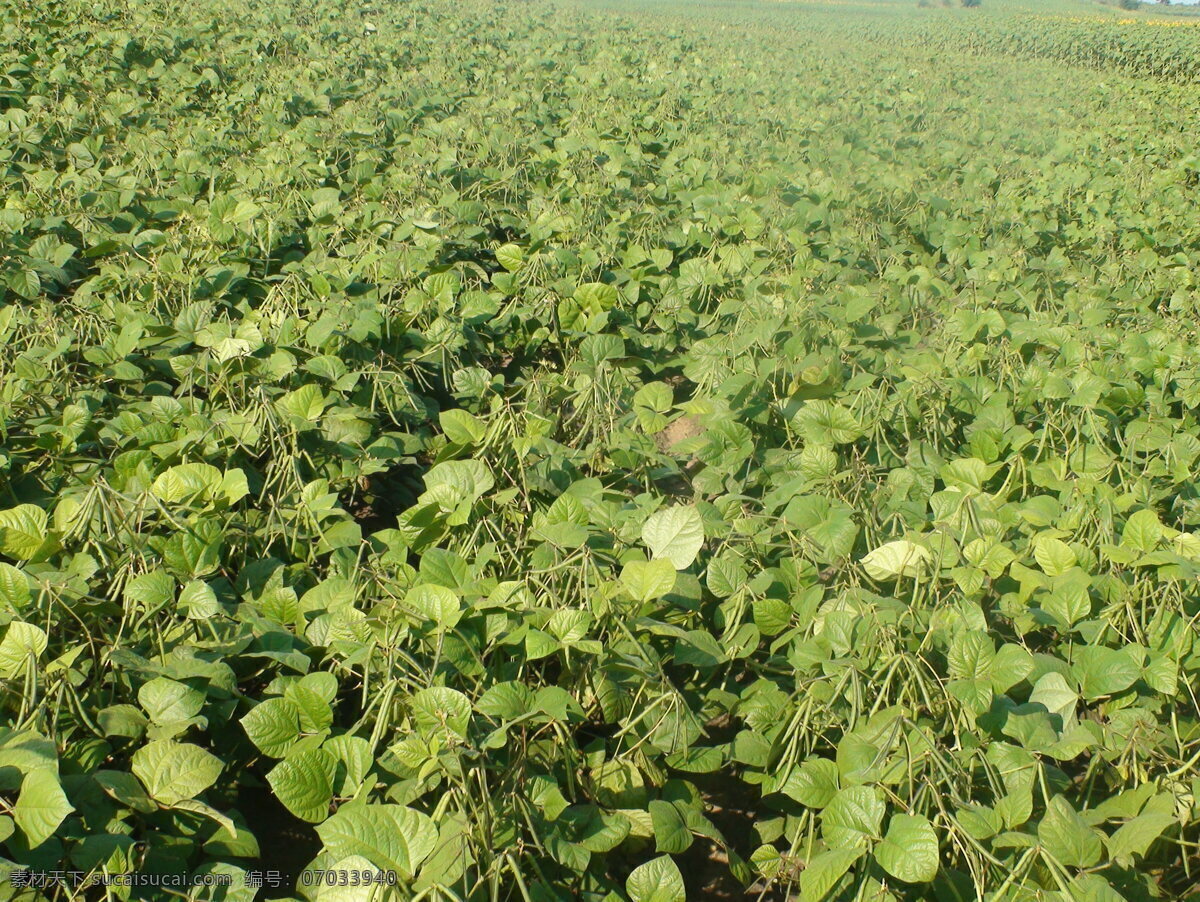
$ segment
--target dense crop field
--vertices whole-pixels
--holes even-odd
[[[0,0],[0,851],[3,899],[605,900],[1159,900],[1200,898],[1200,162],[1199,27],[988,7],[978,11],[880,3],[569,3]],[[131,875],[186,875],[171,887],[117,885]]]

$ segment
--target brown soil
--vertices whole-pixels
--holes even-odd
[[[653,437],[660,451],[669,452],[686,440],[701,435],[705,429],[698,417],[686,415],[672,421],[662,430]]]

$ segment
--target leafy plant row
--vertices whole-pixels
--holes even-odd
[[[1154,899],[1189,893],[1197,838],[1200,513],[1195,474],[1200,458],[1194,145],[1177,121],[1200,114],[1195,96],[1161,79],[1129,80],[1119,97],[1090,69],[989,57],[969,85],[956,74],[970,53],[871,42],[862,22],[823,11],[759,9],[739,23],[725,10],[582,10],[550,5],[414,2],[373,9],[262,0],[185,15],[171,3],[3,3],[0,49],[0,243],[0,622],[0,831],[5,871],[228,875],[229,886],[186,889],[192,899],[255,899],[254,872],[283,871],[287,885],[262,890],[308,898],[681,901],[744,893],[798,899]],[[71,886],[9,885],[10,898],[69,898]],[[372,875],[357,886],[305,882],[302,870]],[[178,898],[112,885],[112,898]]]

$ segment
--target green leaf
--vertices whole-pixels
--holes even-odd
[[[337,777],[334,789],[338,796],[349,796],[355,793],[364,780],[374,761],[370,743],[365,738],[343,734],[326,739],[321,748],[333,755],[338,762]]]
[[[618,300],[618,294],[616,288],[607,284],[596,282],[580,284],[574,292],[574,299],[585,313],[592,315],[606,311],[615,306]]]
[[[461,692],[445,687],[431,687],[415,693],[409,701],[414,723],[421,732],[428,734],[444,730],[459,740],[465,740],[471,713],[471,705],[469,699]]]
[[[510,243],[502,246],[496,250],[495,255],[497,260],[505,270],[511,273],[516,272],[522,267],[525,257],[523,249],[519,246],[515,244]]]
[[[40,768],[27,773],[22,781],[20,793],[12,813],[30,848],[37,847],[52,835],[67,815],[74,810],[64,794],[57,771],[50,768]]]
[[[949,673],[952,678],[970,680],[990,678],[996,653],[991,639],[985,631],[970,631],[957,634],[952,642],[948,656]]]
[[[324,411],[328,403],[325,394],[317,384],[309,383],[278,398],[275,403],[279,410],[302,421],[313,422],[317,421]]]
[[[631,825],[629,819],[622,814],[601,812],[596,806],[590,805],[568,809],[567,813],[578,826],[579,843],[589,851],[598,854],[608,852],[619,846],[630,833]],[[585,809],[581,815],[575,815],[581,808]]]
[[[674,392],[670,385],[663,382],[648,382],[639,388],[633,397],[633,404],[635,408],[643,408],[648,411],[658,414],[666,414],[674,405]]]
[[[1062,795],[1053,797],[1047,806],[1047,810],[1037,828],[1038,840],[1050,855],[1067,867],[1087,868],[1096,864],[1104,853],[1100,835],[1085,822]]]
[[[232,819],[205,803],[192,799],[185,799],[171,806],[174,810],[183,811],[202,816],[216,823],[230,834],[231,839],[236,839],[238,831]]]
[[[780,791],[810,808],[824,808],[832,801],[839,789],[839,772],[836,762],[820,757],[809,757],[796,769],[791,772]]]
[[[104,707],[97,714],[97,721],[106,736],[115,736],[134,739],[140,738],[145,732],[148,720],[136,707],[126,704]]]
[[[139,702],[154,724],[161,725],[186,721],[198,714],[204,705],[205,694],[185,684],[161,676],[148,682],[141,687],[138,694]]]
[[[219,615],[221,608],[215,592],[209,584],[200,580],[193,580],[186,584],[180,593],[178,603],[180,608],[189,620],[207,620]]]
[[[271,698],[259,703],[241,719],[241,725],[249,738],[263,753],[276,758],[281,758],[300,739],[300,712],[294,702],[285,698]]]
[[[876,789],[870,786],[853,786],[839,791],[822,813],[822,832],[827,843],[833,848],[863,846],[878,838],[886,808]]]
[[[211,465],[203,463],[187,463],[171,467],[157,477],[151,487],[152,493],[164,503],[173,504],[192,499],[207,500],[221,487],[222,479],[221,471]]]
[[[47,635],[39,626],[15,620],[9,624],[3,640],[0,643],[0,677],[9,679],[21,676],[29,665],[35,664],[47,647],[48,639]]]
[[[14,508],[0,512],[0,552],[14,559],[24,561],[33,559],[47,538],[48,517],[45,511],[35,505],[29,504],[21,504]]]
[[[684,852],[692,845],[693,837],[683,816],[675,805],[668,801],[654,800],[649,803],[648,809],[652,820],[657,852],[676,854]]]
[[[863,855],[865,850],[859,846],[855,848],[834,848],[819,853],[810,860],[800,876],[799,902],[820,902],[829,894],[857,860]]]
[[[894,877],[908,883],[928,882],[934,880],[939,868],[939,860],[937,836],[930,822],[924,817],[897,813],[891,818],[886,835],[874,851],[875,858],[882,868]]]
[[[1083,646],[1075,650],[1072,670],[1079,681],[1081,693],[1088,701],[1122,692],[1131,687],[1140,677],[1141,668],[1127,649],[1117,650],[1101,646]]]
[[[992,662],[991,677],[994,692],[1005,692],[1031,674],[1035,665],[1033,657],[1027,650],[1013,643],[1007,643],[1001,646]]]
[[[458,595],[450,589],[440,585],[419,584],[409,590],[405,597],[405,603],[440,631],[451,629],[458,623],[462,615],[462,611]]]
[[[56,768],[58,759],[57,749],[54,742],[37,733],[27,730],[14,731],[8,728],[0,727],[0,771],[6,768],[12,768],[24,774],[46,767]]]
[[[1129,866],[1133,864],[1136,859],[1144,857],[1152,844],[1165,830],[1178,822],[1174,815],[1163,812],[1149,812],[1140,815],[1122,825],[1106,841],[1110,857]]]
[[[474,460],[453,460],[439,463],[425,473],[425,483],[430,500],[435,500],[447,507],[454,507],[465,501],[475,501],[494,486],[496,480],[484,463]]]
[[[327,818],[333,795],[333,786],[336,773],[337,761],[333,755],[321,748],[309,748],[294,751],[277,764],[267,775],[268,782],[279,801],[298,818],[313,823],[320,823]]]
[[[1080,567],[1072,567],[1068,571],[1053,578],[1051,591],[1041,602],[1042,608],[1065,626],[1070,627],[1089,617],[1091,612],[1090,578]]]
[[[686,891],[682,875],[670,856],[664,855],[638,866],[630,874],[626,882],[626,890],[632,902],[686,902]]]
[[[223,766],[222,761],[196,745],[166,740],[158,740],[141,747],[132,757],[132,771],[142,782],[151,797],[164,805],[171,806],[183,800],[192,798],[213,784],[221,773]]]
[[[676,506],[655,512],[644,523],[641,534],[643,543],[652,551],[654,558],[667,560],[678,570],[686,569],[695,559],[701,548],[705,539],[702,516],[694,506]]]
[[[1061,674],[1053,670],[1044,674],[1036,683],[1030,696],[1030,702],[1041,704],[1051,713],[1060,716],[1064,722],[1068,721],[1074,716],[1078,695]]]
[[[10,611],[17,612],[25,608],[31,600],[32,592],[29,579],[23,571],[7,563],[0,563],[0,600]]]
[[[6,276],[6,283],[15,293],[28,300],[36,298],[41,288],[41,280],[36,270],[23,268],[8,272]]]
[[[165,570],[156,569],[147,573],[141,574],[128,582],[123,593],[125,601],[144,610],[158,610],[173,600],[176,586],[174,578]]]
[[[702,669],[715,667],[727,661],[725,652],[718,640],[708,632],[701,630],[690,630],[684,635],[677,638],[675,649],[675,661],[680,664],[684,664]]]
[[[1122,532],[1121,546],[1148,553],[1154,550],[1163,536],[1163,527],[1156,512],[1147,508],[1136,512],[1129,517]]]
[[[493,685],[480,696],[476,703],[475,709],[486,716],[502,720],[511,720],[530,712],[533,696],[526,684],[515,681],[508,681]]]
[[[816,445],[837,445],[852,442],[862,434],[862,428],[852,412],[839,404],[823,400],[809,400],[799,410],[793,418],[792,422],[807,442]]]
[[[291,683],[285,688],[284,697],[293,703],[298,711],[300,727],[305,733],[319,733],[330,728],[333,722],[332,704],[337,694],[337,679],[333,674],[323,671],[318,671],[307,675],[297,681]]]
[[[234,504],[249,493],[249,484],[244,470],[235,468],[225,472],[222,476],[221,481],[215,493],[223,498],[226,503],[230,505]]]
[[[316,829],[329,855],[338,860],[354,855],[361,856],[383,871],[394,871],[405,879],[411,879],[420,865],[433,851],[437,841],[437,830],[429,816],[399,805],[355,804],[343,806]]]
[[[863,558],[861,562],[868,575],[873,579],[880,581],[888,581],[902,577],[916,578],[923,573],[930,558],[930,554],[925,548],[907,540],[897,540],[885,544],[875,549]]]
[[[1051,537],[1042,537],[1035,541],[1033,549],[1035,558],[1042,571],[1052,577],[1063,575],[1077,564],[1077,557],[1074,551],[1065,543],[1059,539]]]
[[[676,583],[676,569],[670,560],[653,560],[648,562],[633,561],[624,565],[620,574],[621,584],[635,600],[643,603],[663,597],[671,592]]]
[[[757,599],[753,604],[752,612],[754,623],[759,629],[761,634],[769,637],[779,634],[789,626],[794,615],[794,611],[791,605],[781,599],[773,598]]]
[[[439,421],[442,428],[447,437],[452,443],[460,445],[475,445],[482,441],[486,433],[486,424],[482,420],[466,411],[458,409],[450,409],[442,412],[439,416]]]

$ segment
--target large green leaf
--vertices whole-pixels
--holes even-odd
[[[803,761],[799,768],[793,770],[780,788],[783,793],[811,808],[823,808],[831,802],[839,790],[839,774],[837,764],[829,759],[818,757],[809,757]]]
[[[152,742],[135,752],[132,759],[132,770],[142,783],[151,797],[162,804],[169,806],[194,797],[214,783],[224,768],[221,760],[196,745],[164,739]]]
[[[800,433],[807,441],[817,445],[832,445],[845,444],[853,441],[861,434],[862,428],[852,412],[838,404],[823,400],[811,400],[804,404],[793,418],[793,422]]]
[[[466,411],[457,409],[443,411],[439,416],[439,422],[448,439],[454,443],[462,445],[473,445],[478,443],[484,438],[486,431],[486,424],[482,420]]]
[[[672,859],[668,856],[664,855],[640,865],[631,872],[626,882],[626,889],[632,902],[686,902],[686,891],[682,875]]]
[[[34,666],[47,647],[48,641],[47,633],[38,626],[18,620],[10,622],[0,645],[0,677],[13,678],[22,675],[28,667]]]
[[[241,725],[250,739],[263,753],[276,758],[283,757],[286,753],[300,738],[300,712],[294,702],[285,698],[271,698],[261,702],[242,718]]]
[[[703,523],[700,513],[694,506],[674,506],[653,513],[645,522],[642,529],[642,541],[652,551],[654,558],[667,560],[678,570],[686,569],[695,559],[703,544],[705,537]]]
[[[874,851],[876,861],[892,876],[909,883],[928,882],[933,880],[939,870],[938,841],[933,827],[925,817],[897,813],[890,820],[886,834]]]
[[[1072,670],[1078,679],[1083,697],[1092,700],[1122,692],[1132,686],[1141,676],[1141,668],[1127,649],[1116,650],[1100,646],[1086,646],[1076,649]]]
[[[310,383],[284,395],[276,401],[276,405],[280,411],[304,422],[314,422],[319,419],[327,406],[328,401],[324,393],[318,385]]]
[[[436,828],[428,816],[400,805],[355,804],[344,806],[316,829],[326,850],[335,860],[354,855],[361,856],[383,871],[394,871],[405,879],[411,879],[422,862],[433,852],[437,838]]]
[[[148,682],[141,687],[138,694],[139,702],[153,723],[161,725],[185,721],[195,716],[202,709],[205,699],[204,693],[185,684],[160,676]]]
[[[1047,852],[1061,864],[1068,867],[1087,868],[1097,864],[1103,853],[1101,837],[1075,810],[1063,796],[1057,795],[1050,799],[1046,813],[1038,825],[1037,832],[1038,839]]]
[[[23,561],[32,559],[46,540],[48,519],[46,512],[36,505],[22,504],[0,512],[0,552],[12,558]]]
[[[332,799],[337,765],[337,758],[322,748],[307,748],[292,751],[268,773],[267,779],[276,797],[298,818],[314,823],[320,823],[326,819]]]
[[[457,624],[462,614],[459,597],[453,590],[443,586],[422,583],[411,588],[405,597],[405,604],[409,606],[436,629],[441,630],[451,629]]]
[[[52,835],[64,819],[74,808],[68,801],[63,789],[57,772],[50,768],[40,768],[27,773],[21,783],[21,789],[12,813],[30,848],[38,846]]]
[[[864,557],[861,562],[868,575],[875,580],[886,581],[904,577],[917,577],[923,574],[930,559],[930,554],[925,548],[907,540],[897,540],[885,544],[873,550]]]
[[[819,853],[810,860],[800,876],[800,902],[820,902],[825,899],[852,866],[864,853],[864,849],[860,847],[851,848],[834,848]]]
[[[685,852],[692,845],[693,837],[682,814],[677,806],[667,801],[655,800],[650,802],[649,809],[653,825],[657,851],[674,854]]]
[[[1151,845],[1169,828],[1178,822],[1178,818],[1170,813],[1152,811],[1140,815],[1122,824],[1106,841],[1110,857],[1119,862],[1131,863],[1145,856]]]
[[[1042,537],[1034,543],[1034,555],[1039,566],[1048,575],[1053,577],[1065,574],[1077,563],[1077,557],[1074,551],[1064,542],[1057,538],[1051,537]]]
[[[32,592],[28,576],[21,570],[7,563],[0,563],[0,603],[11,612],[16,613],[22,611],[32,598]]]
[[[471,714],[470,700],[462,693],[446,687],[432,687],[420,691],[411,697],[410,702],[413,719],[418,729],[427,733],[445,731],[460,740],[465,739]]]
[[[308,733],[317,733],[329,729],[333,722],[333,713],[332,706],[336,696],[338,685],[336,677],[331,673],[324,671],[317,671],[289,684],[285,690],[284,697],[294,705],[298,714],[301,730]]]
[[[623,566],[620,575],[621,584],[636,601],[646,602],[665,596],[673,589],[676,581],[676,568],[671,560],[653,560],[648,562],[633,561]]]
[[[830,846],[847,848],[866,845],[879,837],[885,810],[884,804],[875,788],[870,786],[854,786],[840,790],[823,810],[821,819],[823,835]]]
[[[221,471],[212,465],[201,463],[188,463],[171,467],[158,476],[152,486],[153,494],[165,503],[172,504],[195,498],[207,499],[220,487],[222,479]]]

